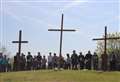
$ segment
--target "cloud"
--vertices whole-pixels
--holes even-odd
[[[27,24],[31,24],[31,22],[35,24],[42,25],[40,24],[49,26],[51,24],[49,24],[45,21],[42,19],[37,18],[33,17],[25,16],[20,16],[14,13],[13,11],[6,8],[4,12],[8,15],[10,15],[10,17],[11,17],[17,21],[20,23],[18,24],[26,24],[26,22],[24,22],[26,19],[27,23]]]
[[[48,28],[53,28],[56,27],[56,28],[59,28],[59,26],[53,24],[51,24],[47,22],[44,19],[40,19],[35,17],[29,17],[29,16],[19,16],[12,11],[12,9],[9,6],[8,7],[6,7],[5,11],[6,10],[6,13],[10,15],[12,17],[16,20],[22,23],[24,23],[23,21],[25,20],[31,21],[31,22],[34,22],[39,24],[47,25],[48,26]],[[71,8],[75,6],[77,6],[80,5],[81,3],[87,2],[86,0],[85,1],[81,1],[81,0],[72,0],[72,1],[67,1],[68,2],[60,1],[61,2],[63,3],[64,2],[64,3],[67,3],[67,5],[64,6],[62,10],[64,11]],[[28,6],[29,5],[29,3],[26,3],[27,1],[16,0],[16,3],[18,1],[18,2],[22,2],[22,3],[17,3],[21,5],[25,5]],[[49,15],[54,15],[54,16],[58,14],[52,12],[49,12]],[[42,9],[43,11],[42,13],[48,13],[47,11],[45,11],[44,9]],[[59,1],[56,1],[56,2],[59,2]],[[10,3],[7,3],[7,4],[10,4]],[[50,2],[50,0],[49,1]],[[14,2],[14,1],[13,1]],[[29,2],[29,1],[28,1]],[[30,1],[31,2],[31,1]],[[36,1],[35,1],[36,2]],[[52,1],[51,1],[52,2]],[[6,5],[7,6],[7,5]],[[8,8],[9,8],[9,9]]]
[[[19,17],[12,12],[7,9],[6,8],[4,12],[9,15],[16,20],[20,22],[24,21],[22,19],[22,18]]]
[[[84,1],[78,0],[74,0],[72,1],[68,4],[63,7],[62,11],[64,12],[66,10],[79,5],[86,2],[89,2],[85,0]]]
[[[47,25],[48,27],[53,27],[54,26],[54,27],[58,27],[58,26],[51,24],[48,22],[45,21],[44,18],[40,19],[35,17],[30,17],[28,14],[27,16],[19,16],[19,15],[15,14],[15,12],[12,11],[13,9],[9,7],[9,4],[11,4],[11,3],[6,3],[6,9],[4,9],[6,14],[6,13],[16,20],[20,22],[25,23],[23,22],[25,20],[31,21],[39,24]],[[29,6],[30,3],[29,2],[47,2],[48,1],[48,2],[54,2],[50,0],[47,0],[47,1],[38,1],[38,0],[35,1],[31,1],[31,0],[25,0],[24,2],[23,0],[12,0],[12,1],[6,1],[6,2],[15,2],[15,3],[13,3],[14,4],[17,3],[17,5],[21,5],[21,6],[24,5],[24,6]],[[53,13],[53,12],[47,11],[45,9],[39,7],[41,9],[42,13],[44,13],[44,14],[53,15],[53,16],[58,15],[56,13]],[[30,5],[31,7],[33,7],[32,5]],[[19,2],[21,2],[19,3]],[[28,2],[28,3],[27,2]],[[49,14],[48,13],[49,13]]]
[[[35,2],[33,3],[37,2],[35,3],[41,2],[39,3],[44,2],[54,2],[50,0],[44,0],[46,1],[42,0],[6,0],[2,2],[16,3],[16,2],[19,3],[29,3],[27,2],[31,3]]]

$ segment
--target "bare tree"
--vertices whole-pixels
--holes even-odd
[[[0,52],[2,53],[8,57],[10,56],[10,52],[8,50],[5,46],[0,46]]]
[[[107,40],[107,53],[108,55],[112,53],[113,52],[117,55],[119,55],[120,57],[120,39],[116,39],[118,40]],[[99,56],[103,53],[104,53],[104,42],[102,41],[98,41],[97,43],[97,47],[96,52],[97,52]],[[110,37],[120,37],[120,33],[118,32],[114,33],[111,33],[107,35],[108,39]],[[103,35],[103,37],[104,37],[104,36]]]

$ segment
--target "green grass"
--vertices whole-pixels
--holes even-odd
[[[68,70],[59,71],[47,70],[40,70],[38,71],[32,71],[18,72],[2,73],[0,73],[0,82],[120,82],[120,72],[104,72],[88,71]]]

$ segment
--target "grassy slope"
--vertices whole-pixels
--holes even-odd
[[[87,71],[74,71],[70,70],[70,71],[65,70],[61,71],[45,70],[39,70],[41,71],[37,71],[33,72],[35,71],[22,72],[18,72],[4,73],[0,73],[0,82],[120,82],[120,72],[103,72]]]

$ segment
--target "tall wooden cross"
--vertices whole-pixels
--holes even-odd
[[[120,39],[120,37],[107,37],[107,26],[105,26],[105,29],[104,38],[96,38],[92,40],[98,40],[96,41],[100,40],[104,40],[104,53],[106,56],[107,52],[107,40],[115,40]]]
[[[12,41],[12,43],[18,43],[18,53],[20,56],[21,52],[21,44],[24,43],[28,43],[28,41],[22,41],[22,30],[20,30],[19,33],[19,40],[17,41]]]
[[[63,21],[64,15],[62,13],[61,24],[61,29],[48,29],[48,31],[60,31],[60,46],[59,50],[60,48],[59,53],[60,57],[62,54],[62,45],[63,35],[63,31],[69,32],[73,32],[77,30],[73,29],[63,29]]]

